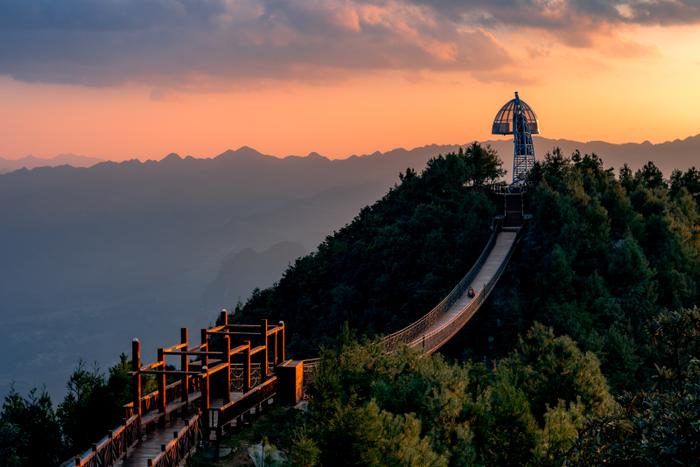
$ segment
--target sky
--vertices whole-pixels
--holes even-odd
[[[491,138],[489,125],[499,108],[517,92],[538,114],[542,137],[617,142],[665,141],[700,134],[700,0],[0,0],[0,158],[74,153],[110,159],[159,159],[171,152],[207,157],[245,145],[276,155],[320,153],[332,158],[435,143],[452,144]]]

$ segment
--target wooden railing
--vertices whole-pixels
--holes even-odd
[[[185,426],[175,433],[173,439],[165,445],[161,445],[161,453],[153,459],[149,459],[147,463],[148,467],[176,467],[180,465],[194,453],[199,445],[202,438],[202,423],[201,414],[197,413],[191,418],[185,421]]]
[[[127,420],[125,424],[112,431],[104,438],[94,445],[91,450],[83,456],[74,458],[74,465],[82,467],[103,467],[111,465],[126,454],[129,448],[136,444],[140,439],[139,421],[138,416],[133,416]]]
[[[437,320],[441,318],[448,309],[462,296],[479,272],[492,250],[498,234],[498,230],[494,229],[487,243],[479,257],[467,273],[442,301],[421,318],[402,329],[384,337],[382,342],[386,350],[390,352],[394,350],[401,344],[409,344],[424,335],[426,331],[432,327]]]
[[[277,383],[270,369],[285,361],[285,326],[283,322],[273,326],[263,319],[260,325],[228,324],[228,313],[224,310],[219,318],[220,325],[201,331],[201,344],[189,346],[187,328],[182,328],[180,344],[158,349],[157,361],[145,365],[141,364],[141,344],[136,338],[132,343],[132,377],[133,401],[124,405],[127,422],[112,432],[87,452],[73,461],[75,465],[90,467],[107,467],[123,457],[131,446],[138,443],[150,430],[164,426],[169,417],[182,416],[198,408],[203,415],[197,417],[197,429],[191,426],[166,446],[164,452],[153,460],[154,465],[176,465],[174,459],[180,458],[193,439],[208,439],[210,432],[219,430],[219,420],[226,422],[260,405],[262,400],[268,400],[276,394]],[[155,379],[158,389],[145,395],[141,393],[143,375],[152,375]],[[178,357],[180,368],[175,370],[166,363],[167,357]],[[223,407],[212,409],[211,396],[223,400]],[[232,393],[243,393],[242,398],[234,398]],[[215,423],[211,423],[211,413],[216,413]],[[178,379],[167,384],[168,377]],[[193,438],[195,431],[202,434]]]
[[[412,346],[421,348],[423,352],[430,354],[437,350],[454,336],[467,323],[486,300],[495,287],[506,268],[514,251],[519,238],[520,232],[517,232],[515,240],[509,249],[505,257],[494,274],[489,281],[476,295],[460,312],[457,317],[444,325],[427,333],[412,341],[407,343]]]
[[[219,435],[236,420],[253,410],[259,414],[267,403],[276,396],[278,389],[278,377],[272,376],[266,381],[254,387],[237,399],[217,408],[209,408],[209,425],[212,429],[217,431]]]

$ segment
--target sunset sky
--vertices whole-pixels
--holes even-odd
[[[516,89],[538,114],[542,137],[587,140],[658,142],[700,134],[700,0],[37,0],[0,0],[0,157],[15,158],[30,154],[45,157],[67,152],[113,159],[159,159],[169,152],[207,157],[245,144],[276,155],[318,153],[333,157],[435,143],[457,143],[490,138],[490,122]]]

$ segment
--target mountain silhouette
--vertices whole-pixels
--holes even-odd
[[[0,392],[5,392],[14,380],[19,390],[45,382],[52,393],[60,396],[66,376],[79,358],[105,366],[114,362],[120,351],[128,351],[132,337],[141,337],[147,350],[176,341],[181,325],[197,329],[211,321],[218,309],[246,299],[254,287],[270,285],[293,257],[314,249],[326,236],[352,219],[360,209],[384,195],[408,166],[420,171],[430,157],[457,149],[455,145],[430,145],[408,150],[403,148],[334,160],[319,155],[275,157],[245,146],[207,159],[170,154],[158,161],[103,161],[85,168],[66,165],[19,170],[0,175],[0,260],[0,319],[6,338],[0,341],[0,350],[17,357],[0,363]],[[627,161],[634,169],[653,159],[668,177],[672,168],[686,168],[700,160],[700,136],[659,144],[616,144],[536,138],[535,143],[538,156],[558,145],[567,153],[576,149],[600,154],[608,165],[619,167]],[[512,143],[506,140],[488,142],[500,152],[506,167],[510,166]],[[91,165],[86,159],[75,159],[77,165]]]
[[[62,154],[49,158],[40,158],[31,155],[16,159],[7,159],[0,157],[0,174],[18,170],[23,168],[27,169],[31,169],[39,167],[51,167],[65,165],[69,165],[75,167],[88,167],[96,164],[102,161],[102,159],[86,156],[71,154]]]

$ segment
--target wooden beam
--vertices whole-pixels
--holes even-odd
[[[230,354],[232,356],[237,354],[242,353],[247,349],[249,349],[249,344],[244,344],[240,345],[231,349]]]
[[[266,349],[264,345],[262,345],[251,349],[250,353],[252,354],[250,355],[255,355],[261,352],[264,352]]]
[[[156,361],[142,367],[141,366],[140,371],[152,370],[150,369],[158,368],[165,365],[163,361]]]
[[[211,328],[207,328],[206,331],[208,333],[215,333],[220,332],[225,329],[228,326],[222,325],[218,326],[212,327]]]
[[[178,344],[177,344],[167,347],[164,348],[164,350],[167,354],[167,352],[179,350],[187,347],[186,343],[182,343],[182,342]]]
[[[256,336],[260,335],[260,332],[251,330],[249,331],[213,331],[207,330],[208,334],[226,335],[237,336]]]
[[[163,351],[167,355],[178,355],[205,356],[225,356],[225,352],[219,351],[206,351],[184,350],[179,351]]]
[[[201,375],[202,373],[201,371],[191,370],[186,371],[178,370],[148,370],[139,372],[142,374],[147,374],[159,376],[162,375],[170,375],[174,376],[191,375]]]

